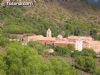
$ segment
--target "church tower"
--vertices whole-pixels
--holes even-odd
[[[47,30],[47,33],[46,37],[52,37],[52,34],[50,28]]]

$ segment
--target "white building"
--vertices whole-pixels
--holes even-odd
[[[77,50],[82,51],[83,47],[83,42],[80,38],[79,40],[76,40],[75,45],[75,50]]]

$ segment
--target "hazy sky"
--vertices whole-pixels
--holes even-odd
[[[88,0],[89,3],[92,4],[99,6],[100,6],[100,0]]]

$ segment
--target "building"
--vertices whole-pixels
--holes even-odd
[[[52,37],[52,33],[50,29],[50,27],[47,31],[46,37],[45,37],[41,35],[36,35],[28,36],[24,36],[23,41],[29,42],[32,41],[36,41],[41,43],[45,45],[52,45],[53,47],[58,46],[65,46],[69,44],[71,44],[75,49],[76,50],[82,51],[83,48],[91,48],[98,54],[100,54],[100,41],[95,41],[92,37],[88,36],[84,37],[86,36],[70,36],[66,38],[65,38],[61,35],[56,36],[58,37]]]

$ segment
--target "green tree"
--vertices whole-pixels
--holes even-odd
[[[56,46],[54,50],[56,54],[61,56],[66,55],[67,52],[65,48],[64,47]]]
[[[77,50],[74,50],[71,55],[73,57],[81,56],[82,54],[83,53]]]
[[[93,75],[100,75],[100,66],[96,67],[95,71]]]
[[[69,44],[70,45],[68,45],[64,47],[56,46],[54,50],[55,50],[55,54],[62,56],[70,56],[74,50],[73,46]]]
[[[82,50],[82,55],[87,56],[92,56],[94,59],[96,57],[96,53],[92,50],[94,49],[90,49],[86,48]]]
[[[7,70],[6,64],[4,58],[4,54],[2,53],[0,53],[0,75],[6,75],[6,68]]]
[[[75,66],[78,68],[83,70],[87,72],[92,72],[93,73],[95,69],[95,61],[93,57],[89,56],[79,56],[75,57]]]
[[[5,47],[8,43],[9,42],[8,38],[4,37],[6,36],[0,35],[0,46]]]
[[[75,69],[66,62],[63,58],[57,57],[54,57],[50,58],[50,63],[52,64],[52,68],[55,72],[56,75],[78,75]]]
[[[43,55],[46,51],[47,53],[48,47],[44,45],[37,42],[29,42],[28,45],[34,49],[36,49],[38,53],[38,54]]]
[[[8,68],[7,73],[9,75],[34,75],[35,73],[35,75],[40,73],[42,71],[40,69],[42,65],[42,62],[41,59],[42,61],[41,57],[37,54],[37,51],[27,46],[22,45],[19,43],[12,43],[8,45],[7,48],[7,64]]]

